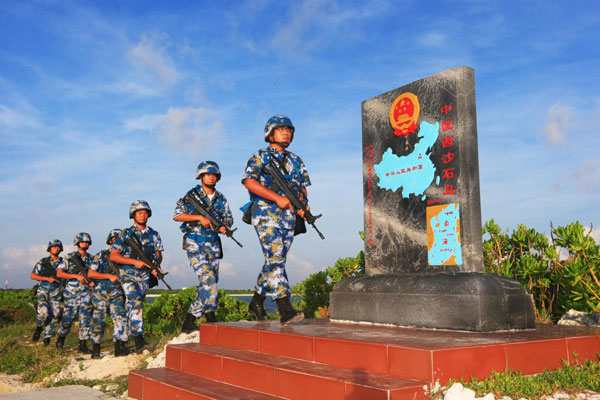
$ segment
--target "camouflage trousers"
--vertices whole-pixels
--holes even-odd
[[[188,251],[187,254],[191,265],[198,278],[199,283],[196,287],[195,298],[191,304],[188,312],[199,318],[207,312],[216,311],[218,306],[218,290],[217,285],[218,281],[219,259],[206,254],[205,252],[196,252]]]
[[[260,242],[264,256],[265,262],[258,277],[255,291],[259,294],[265,296],[270,293],[275,299],[290,296],[291,292],[285,267],[287,254],[293,242],[293,229],[281,229],[276,227],[259,224],[254,226]]]
[[[92,311],[91,294],[91,290],[69,290],[68,285],[64,292],[64,306],[62,319],[58,333],[61,336],[66,336],[69,332],[76,315],[79,313],[79,340],[86,340],[90,339],[90,331]]]
[[[38,305],[37,306],[37,327],[44,328],[43,334],[43,338],[49,338],[53,336],[56,330],[58,321],[60,320],[61,314],[61,297],[60,288],[51,292],[48,292],[44,290],[38,289],[37,296]]]
[[[128,337],[128,323],[125,305],[124,294],[121,288],[110,288],[108,291],[105,287],[99,286],[94,289],[92,300],[93,305],[92,326],[92,331],[91,338],[94,344],[98,344],[102,342],[104,335],[106,325],[107,309],[109,309],[114,326],[113,331],[113,340],[127,341]]]
[[[122,287],[126,297],[126,303],[127,317],[129,321],[129,329],[128,333],[134,336],[142,335],[144,331],[143,312],[143,305],[147,291],[149,287],[149,282],[148,273],[129,270],[122,270],[121,277]]]

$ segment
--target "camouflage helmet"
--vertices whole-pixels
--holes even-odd
[[[110,242],[112,238],[116,237],[120,234],[121,230],[122,229],[112,229],[108,235],[107,237],[106,244],[108,245],[112,244]]]
[[[212,161],[203,161],[198,165],[196,175],[196,179],[201,179],[201,175],[209,173],[215,174],[217,178],[217,182],[220,180],[221,176],[220,170],[218,165],[216,162]]]
[[[133,220],[135,212],[139,210],[147,210],[149,215],[147,216],[151,217],[152,216],[152,212],[148,202],[147,202],[143,200],[135,200],[131,205],[129,209],[129,218]]]
[[[91,246],[92,242],[91,237],[88,233],[84,232],[82,232],[77,234],[76,233],[73,244],[76,245],[81,242],[88,242]]]
[[[48,242],[47,251],[49,252],[51,247],[58,246],[60,249],[60,251],[63,251],[63,246],[61,241],[57,239],[55,239]]]
[[[295,128],[291,121],[289,117],[282,115],[277,115],[270,118],[267,122],[265,126],[264,133],[264,138],[265,142],[269,142],[269,138],[277,127],[286,126],[290,128],[291,132],[291,137],[290,142],[292,141],[294,136]]]

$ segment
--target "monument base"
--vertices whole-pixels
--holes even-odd
[[[533,299],[519,282],[492,274],[472,273],[458,273],[456,274],[397,274],[365,275],[344,279],[336,284],[330,296],[331,320],[378,323],[409,327],[487,332],[493,331],[535,329],[535,323]]]

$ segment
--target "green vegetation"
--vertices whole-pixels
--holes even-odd
[[[511,234],[501,233],[501,229],[492,219],[483,225],[483,234],[488,236],[483,245],[484,265],[485,271],[518,280],[533,295],[537,321],[543,322],[556,321],[566,312],[571,309],[590,313],[600,311],[600,246],[595,243],[593,238],[586,234],[583,226],[578,222],[572,223],[564,227],[551,228],[550,238],[520,224]]]
[[[570,365],[564,360],[561,368],[553,371],[546,370],[540,374],[529,376],[524,376],[519,372],[507,370],[503,372],[494,372],[488,377],[482,380],[473,378],[469,381],[460,380],[464,386],[475,391],[477,397],[481,397],[488,393],[493,393],[496,398],[508,396],[513,399],[524,398],[532,400],[541,399],[558,391],[564,392],[571,395],[585,390],[600,391],[600,361],[594,361],[586,360],[582,365]],[[431,396],[436,399],[441,398],[441,393],[457,382],[452,380],[446,387]]]
[[[12,323],[35,320],[36,312],[35,306],[36,298],[32,295],[30,290],[0,290],[0,328]]]

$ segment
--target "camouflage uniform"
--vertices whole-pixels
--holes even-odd
[[[255,289],[256,293],[262,296],[272,294],[275,299],[291,296],[291,292],[285,268],[287,254],[292,244],[296,218],[289,208],[283,210],[278,207],[276,203],[262,198],[250,192],[250,197],[253,202],[252,207],[252,224],[255,228],[265,257],[265,262],[259,275]],[[263,171],[263,166],[273,158],[280,160],[287,171],[286,178],[304,188],[311,184],[307,170],[301,158],[289,151],[281,152],[268,146],[254,153],[249,159],[242,179],[242,183],[249,178],[254,179],[267,188],[271,188],[272,184],[270,175]]]
[[[92,335],[91,336],[93,343],[98,344],[103,340],[106,323],[106,313],[109,307],[114,326],[113,333],[114,340],[120,340],[126,342],[128,338],[128,330],[127,315],[125,305],[124,292],[119,282],[113,283],[108,279],[96,280],[96,285],[93,292],[92,301],[94,310],[93,313]],[[91,269],[101,273],[108,273],[108,262],[110,253],[110,249],[105,249],[96,254],[93,259]]]
[[[92,311],[92,304],[91,299],[92,289],[87,285],[81,283],[76,279],[68,279],[64,291],[64,307],[62,319],[58,334],[62,337],[66,336],[69,332],[74,319],[79,310],[79,331],[78,336],[80,341],[90,339],[90,331]],[[77,251],[67,254],[67,260],[78,253],[88,269],[92,263],[92,256],[87,253],[84,257]],[[70,274],[78,274],[76,267],[71,263],[67,261],[59,266],[59,268]]]
[[[127,299],[126,306],[130,328],[129,333],[134,336],[142,335],[144,331],[143,314],[143,304],[149,285],[149,268],[139,269],[132,265],[121,265],[121,274],[120,278],[123,290]],[[157,231],[148,226],[145,231],[141,231],[134,224],[129,228],[125,229],[118,235],[111,248],[115,250],[124,257],[133,258],[131,249],[125,244],[125,240],[133,234],[139,239],[145,252],[151,255],[156,262],[159,263],[157,251],[163,252],[163,245],[160,236]]]
[[[217,290],[219,261],[222,257],[222,247],[219,235],[208,228],[203,228],[199,222],[183,222],[179,228],[184,232],[183,248],[187,253],[191,265],[198,278],[199,283],[196,287],[196,295],[188,312],[199,318],[207,312],[216,311],[218,306],[218,288]],[[227,226],[233,226],[233,218],[225,196],[216,190],[211,201],[201,185],[197,185],[193,190],[197,191],[201,200],[205,205],[213,207],[213,215]],[[194,213],[193,207],[180,199],[177,203],[174,213],[174,218],[184,213],[190,214]]]
[[[57,324],[61,316],[61,307],[63,283],[59,277],[59,282],[52,283],[45,281],[40,281],[37,293],[37,327],[44,328],[43,338],[51,338],[55,333]],[[54,271],[48,271],[46,266],[43,265],[45,258],[41,259],[34,267],[32,272],[37,275],[48,277],[54,275],[57,268],[64,264],[64,260],[60,256],[55,262],[49,255],[47,258]]]

